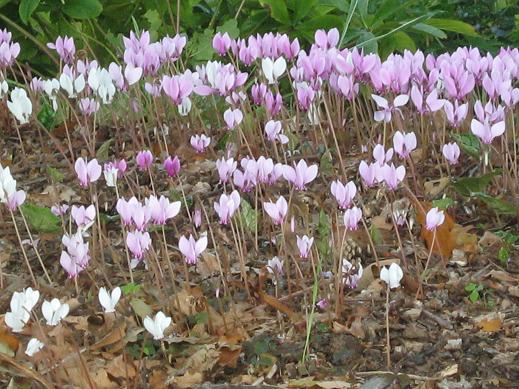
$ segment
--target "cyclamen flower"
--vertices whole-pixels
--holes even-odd
[[[7,203],[12,196],[16,194],[16,180],[12,176],[9,167],[3,168],[0,164],[0,203]]]
[[[374,120],[378,122],[384,121],[386,123],[391,121],[393,111],[400,111],[399,107],[404,106],[409,101],[409,96],[404,94],[396,96],[392,104],[389,104],[388,100],[378,95],[372,94],[371,96],[381,110],[375,111],[374,116]]]
[[[211,138],[206,136],[207,135],[201,134],[203,135],[193,135],[190,139],[190,143],[193,148],[199,153],[201,153],[205,151],[205,150],[209,145],[211,141]]]
[[[382,167],[385,163],[389,163],[393,156],[394,148],[389,148],[386,152],[383,145],[379,144],[376,144],[374,148],[372,153],[373,157],[377,163]]]
[[[236,169],[237,167],[237,163],[233,158],[225,159],[223,156],[222,158],[216,161],[216,165],[218,172],[220,183],[226,183],[232,175]]]
[[[115,308],[121,296],[121,291],[120,287],[117,287],[112,290],[110,295],[104,287],[101,287],[99,291],[98,299],[105,313],[115,312]]]
[[[368,164],[364,161],[361,161],[360,165],[359,166],[359,173],[364,183],[367,187],[373,187],[377,182],[377,172],[380,168],[377,162]]]
[[[435,207],[430,209],[427,213],[426,218],[426,226],[427,230],[431,231],[434,230],[441,225],[442,225],[445,219],[445,216],[443,211],[439,211],[438,207]]]
[[[82,113],[86,116],[90,116],[95,113],[99,111],[100,107],[100,104],[95,99],[89,98],[81,98],[79,102],[79,107]]]
[[[357,230],[359,221],[361,220],[362,216],[362,210],[355,206],[350,209],[347,209],[344,214],[344,223],[347,231],[348,230]]]
[[[58,36],[55,43],[48,43],[46,47],[56,50],[61,59],[66,63],[72,63],[73,61],[76,49],[75,50],[74,38],[66,36],[64,37]]]
[[[92,204],[86,208],[83,206],[78,207],[78,206],[73,205],[71,209],[71,215],[78,228],[84,231],[91,227],[94,222],[96,215],[96,211],[95,206]]]
[[[392,263],[389,268],[383,267],[380,272],[380,279],[386,283],[390,289],[398,288],[403,277],[403,272],[400,266],[396,263]]]
[[[56,297],[50,301],[45,300],[42,305],[42,313],[45,319],[47,325],[54,326],[58,325],[60,321],[68,315],[69,311],[69,305],[65,303],[63,305]]]
[[[231,39],[228,33],[226,32],[222,35],[219,31],[213,38],[212,45],[213,49],[221,56],[225,55],[228,50],[230,49],[231,45]]]
[[[460,156],[460,149],[457,143],[455,142],[450,142],[452,143],[445,144],[442,149],[442,151],[443,155],[450,165],[454,165],[458,163],[458,160]]]
[[[227,225],[230,219],[239,207],[241,200],[239,193],[235,189],[228,197],[225,193],[221,195],[219,201],[214,203],[214,208],[220,219],[220,224]]]
[[[66,251],[62,251],[60,259],[60,264],[67,273],[69,278],[76,278],[78,274],[86,268],[90,260],[88,242],[84,242],[81,232],[71,235],[64,235],[62,238],[62,242],[66,249]]]
[[[296,235],[297,246],[299,250],[299,254],[301,259],[307,259],[314,241],[314,237],[309,237],[306,235],[301,236],[303,237],[297,236]]]
[[[161,195],[159,199],[155,196],[150,196],[149,199],[146,199],[146,206],[148,209],[151,218],[155,224],[162,225],[166,224],[167,220],[175,217],[179,213],[181,205],[180,200],[172,203],[165,197]]]
[[[20,205],[21,206],[25,201],[26,197],[26,193],[22,190],[19,190],[15,192],[15,193],[8,197],[7,202],[7,208],[11,211],[16,211]]]
[[[172,159],[169,155],[164,161],[163,165],[169,177],[175,177],[179,172],[181,167],[179,158],[176,156]]]
[[[338,203],[340,209],[347,209],[350,205],[357,192],[356,184],[352,181],[349,181],[345,186],[338,180],[335,181],[331,183],[331,193],[335,198]]]
[[[84,159],[80,157],[76,160],[75,165],[75,171],[82,187],[88,187],[89,184],[95,182],[100,178],[102,172],[102,168],[97,159],[93,159],[87,163]]]
[[[10,302],[10,311],[5,313],[4,320],[5,324],[14,332],[20,332],[24,327],[30,318],[30,314],[32,310],[37,303],[40,295],[39,291],[33,289],[29,287],[21,292],[14,292]]]
[[[288,204],[283,196],[280,196],[275,203],[271,202],[264,202],[263,205],[265,211],[272,219],[275,225],[282,225],[288,212]]]
[[[202,212],[200,208],[196,207],[194,212],[193,215],[193,223],[195,228],[198,229],[201,227],[202,223]]]
[[[152,317],[146,316],[143,321],[143,324],[145,328],[149,333],[153,335],[153,339],[160,340],[164,338],[164,332],[166,328],[170,325],[172,320],[171,317],[167,317],[162,311],[159,311],[152,320]]]
[[[276,256],[269,260],[268,259],[267,268],[268,272],[276,274],[278,276],[283,275],[283,262],[285,262],[281,260]]]
[[[274,61],[270,58],[262,58],[262,69],[265,76],[269,84],[275,84],[280,76],[285,72],[286,68],[286,62],[283,57],[279,57]]]
[[[381,176],[387,187],[391,190],[395,190],[399,183],[403,181],[405,177],[406,171],[404,166],[399,166],[397,169],[394,164],[388,165],[387,164],[382,167],[380,171]]]
[[[143,150],[138,153],[136,157],[136,162],[138,167],[141,171],[145,171],[149,169],[153,163],[153,154],[148,150]]]
[[[286,144],[289,140],[287,136],[282,133],[282,126],[280,121],[269,120],[265,125],[265,133],[268,140],[273,142],[277,140],[278,141],[282,144]]]
[[[294,185],[297,190],[302,190],[306,189],[306,185],[311,182],[315,179],[318,173],[318,166],[314,165],[308,166],[305,160],[300,160],[297,165],[294,165],[294,167],[287,165],[284,166],[283,175],[286,180],[290,183]]]
[[[10,100],[7,101],[7,106],[9,110],[22,125],[28,123],[30,116],[32,112],[32,104],[31,100],[27,96],[26,90],[16,87],[10,92]]]
[[[355,266],[349,261],[346,259],[342,259],[342,270],[343,282],[345,286],[351,289],[355,289],[358,285],[359,282],[362,277],[363,273],[363,266],[359,263]]]
[[[135,267],[143,259],[146,252],[151,246],[151,238],[149,232],[136,231],[128,232],[126,240],[126,244],[128,248],[131,252],[134,258],[134,261],[132,261],[132,266]]]
[[[188,239],[184,236],[181,236],[179,242],[179,249],[184,256],[187,264],[192,265],[196,264],[197,259],[202,252],[207,248],[208,240],[206,236],[202,236],[200,239],[196,240],[194,238],[191,234]]]
[[[134,196],[131,199],[127,201],[122,198],[119,199],[116,205],[116,209],[121,217],[121,219],[124,225],[127,226],[133,223],[137,230],[143,231],[146,227],[151,217],[150,211],[147,206],[142,205]]]
[[[115,187],[117,184],[118,172],[119,172],[117,167],[113,163],[109,162],[110,163],[105,163],[104,166],[103,172],[106,183],[108,187]]]
[[[394,151],[402,158],[408,158],[412,151],[416,149],[417,145],[417,141],[416,136],[414,132],[408,133],[402,133],[398,130],[393,137],[393,143]]]
[[[62,216],[66,214],[69,208],[69,205],[65,204],[56,204],[51,207],[51,212],[56,216]]]
[[[491,144],[493,140],[497,137],[501,136],[505,131],[505,122],[501,121],[491,125],[488,121],[482,123],[476,119],[472,119],[471,125],[471,129],[472,133],[478,137],[483,143],[487,144]]]
[[[224,120],[226,123],[229,130],[231,130],[237,126],[242,122],[243,118],[243,114],[241,110],[239,109],[234,109],[228,108],[224,113]]]
[[[28,343],[25,352],[25,354],[31,357],[38,352],[43,348],[44,344],[36,338],[31,338]]]

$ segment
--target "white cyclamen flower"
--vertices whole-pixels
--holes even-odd
[[[15,194],[16,190],[16,181],[11,175],[9,167],[3,168],[0,164],[0,203],[6,203],[11,196]]]
[[[118,286],[112,290],[109,295],[107,291],[104,287],[101,287],[99,291],[99,301],[103,308],[105,313],[115,312],[115,308],[121,296],[121,290]]]
[[[383,267],[380,272],[380,279],[386,283],[391,289],[398,288],[403,277],[403,272],[400,266],[396,263],[392,263],[389,268]]]
[[[143,322],[145,328],[148,332],[152,334],[155,340],[159,340],[164,338],[164,330],[170,325],[172,320],[171,317],[167,317],[161,310],[155,316],[153,320],[150,316],[146,316]]]
[[[11,100],[7,101],[7,105],[9,110],[22,125],[28,123],[30,116],[32,112],[32,104],[31,100],[27,96],[26,90],[19,88],[14,88],[10,95]]]
[[[11,328],[13,332],[20,332],[28,321],[30,317],[30,313],[37,302],[39,298],[39,291],[28,288],[22,292],[14,292],[10,302],[10,311],[5,314],[4,320],[6,325]]]
[[[40,351],[43,348],[44,344],[36,338],[31,338],[29,342],[25,351],[25,354],[31,357],[36,353]]]
[[[54,326],[58,325],[60,321],[68,315],[69,311],[69,305],[65,303],[63,305],[57,298],[53,298],[50,302],[45,300],[42,305],[42,311],[43,315],[46,320],[47,325]]]
[[[278,78],[285,72],[286,68],[286,60],[282,57],[280,57],[274,61],[269,58],[264,58],[262,61],[262,69],[265,76],[269,84],[273,84],[276,83]]]

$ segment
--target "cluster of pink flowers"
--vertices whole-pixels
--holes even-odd
[[[2,29],[4,30],[0,30],[0,71],[2,68],[6,68],[12,65],[18,56],[20,52],[20,47],[19,43],[11,41],[12,35],[7,29]]]

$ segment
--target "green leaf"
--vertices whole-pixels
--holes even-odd
[[[40,122],[47,130],[51,131],[55,126],[57,122],[57,116],[56,112],[52,109],[52,107],[49,103],[45,101],[42,105],[37,117]]]
[[[471,292],[469,296],[470,301],[474,303],[478,301],[480,297],[479,292],[476,290],[475,290]]]
[[[502,172],[498,169],[494,171],[479,177],[473,177],[461,178],[451,183],[451,184],[456,191],[463,196],[472,196],[476,193],[484,191],[486,187],[490,184],[493,178]]]
[[[358,46],[363,48],[365,53],[377,53],[378,51],[378,44],[377,39],[374,34],[368,31],[364,31],[360,34]]]
[[[412,27],[414,30],[422,32],[440,39],[444,39],[447,38],[447,34],[440,29],[424,23],[418,23]]]
[[[155,346],[151,343],[147,342],[149,343],[145,343],[143,347],[143,352],[145,356],[151,357],[155,355],[156,354],[156,350]]]
[[[295,22],[300,21],[309,14],[309,13],[312,9],[317,4],[317,0],[306,0],[302,1],[300,0],[295,2]]]
[[[122,291],[124,295],[128,295],[136,293],[141,289],[141,285],[133,283],[129,283],[127,284],[121,285],[121,291]]]
[[[452,199],[447,197],[441,199],[435,200],[434,199],[432,203],[433,207],[437,207],[442,210],[447,210],[449,207],[454,205],[455,203],[456,202]]]
[[[47,174],[50,176],[51,180],[55,183],[60,183],[63,181],[64,177],[63,173],[62,173],[58,170],[52,167],[48,166],[46,170],[47,170]]]
[[[291,24],[291,23],[288,11],[285,0],[260,0],[260,4],[264,7],[266,6],[269,8],[271,17],[277,21],[287,26]]]
[[[478,192],[471,195],[481,200],[488,206],[498,214],[507,215],[516,215],[516,209],[510,204],[498,198],[481,192]]]
[[[158,11],[155,9],[148,9],[145,14],[144,12],[143,18],[147,20],[149,24],[149,28],[151,31],[157,33],[160,28],[162,24],[162,18]]]
[[[406,33],[402,31],[399,31],[391,35],[391,38],[394,42],[394,50],[396,50],[402,52],[407,49],[407,50],[416,51],[416,47],[415,43],[411,37]]]
[[[190,46],[193,53],[192,56],[193,60],[201,62],[204,62],[212,59],[214,52],[212,46],[213,31],[208,28],[203,31],[203,33],[197,32],[193,35],[193,39],[189,41],[191,42]]]
[[[49,208],[43,207],[38,206],[31,203],[26,203],[21,206],[21,209],[30,226],[35,230],[40,233],[55,233],[61,231],[61,223],[59,218],[53,214]]]
[[[40,2],[40,0],[22,0],[19,7],[19,15],[24,24],[27,24],[29,19],[32,14],[36,9],[38,6]]]
[[[478,285],[474,283],[470,283],[465,286],[465,291],[470,292],[474,291],[475,289],[476,291],[477,286]]]
[[[258,221],[258,214],[252,207],[245,199],[241,199],[241,212],[243,224],[245,225],[248,230],[252,232],[255,231],[256,226]]]
[[[222,25],[217,27],[215,31],[223,33],[227,32],[231,38],[235,39],[239,37],[240,33],[239,27],[236,19],[229,19]]]
[[[459,145],[462,150],[474,158],[479,159],[481,155],[481,143],[475,135],[468,133],[463,134],[452,134],[453,137]]]
[[[508,247],[501,247],[498,252],[498,258],[500,262],[504,265],[507,263],[510,258],[511,253]]]
[[[75,19],[81,19],[79,20],[95,18],[101,14],[103,7],[99,0],[63,0],[64,2],[62,9],[65,14]]]
[[[474,27],[467,23],[463,22],[459,20],[448,19],[436,18],[430,18],[424,23],[431,26],[435,27],[439,29],[453,32],[461,34],[466,36],[475,37],[479,36]]]

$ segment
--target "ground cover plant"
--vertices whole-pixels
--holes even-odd
[[[359,48],[338,48],[341,36],[337,29],[316,30],[308,47],[284,34],[264,33],[237,40],[220,31],[211,40],[216,59],[191,68],[183,58],[188,36],[152,38],[148,31],[131,31],[124,39],[124,53],[105,67],[76,48],[74,39],[63,35],[46,45],[58,57],[59,71],[54,78],[34,77],[16,61],[21,49],[8,30],[0,31],[0,85],[2,136],[0,194],[2,226],[0,352],[2,384],[11,387],[78,387],[82,388],[153,387],[218,387],[218,383],[283,387],[513,387],[518,378],[518,277],[519,161],[517,127],[519,49],[502,48],[495,56],[467,46],[438,55],[407,51],[382,58]]]

